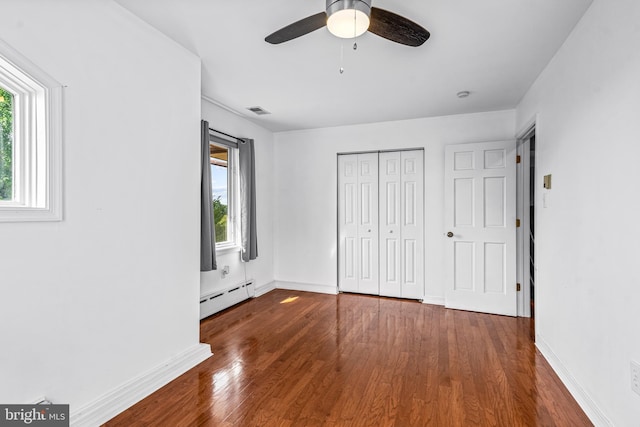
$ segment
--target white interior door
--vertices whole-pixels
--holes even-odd
[[[379,175],[380,201],[379,215],[380,225],[380,294],[385,296],[402,297],[402,221],[401,196],[402,188],[401,179],[402,173],[401,152],[381,152],[379,158],[380,168]]]
[[[339,250],[341,258],[339,262],[339,286],[341,291],[374,294],[379,294],[378,255],[378,234],[379,230],[378,219],[378,153],[366,153],[364,154],[342,155],[338,157],[339,181]]]
[[[517,316],[516,264],[516,141],[451,145],[445,148],[445,217],[447,281],[445,295],[445,306],[449,308]]]
[[[424,294],[424,157],[422,150],[386,152],[380,153],[380,285],[380,295],[414,299],[421,299]]]
[[[424,295],[424,150],[401,151],[402,171],[402,200],[402,266],[402,298],[421,299]]]
[[[340,290],[347,292],[357,292],[358,288],[358,277],[357,273],[359,262],[359,252],[357,249],[358,229],[357,222],[357,155],[344,155],[338,157],[338,190],[339,254],[340,258],[339,263],[339,284]]]

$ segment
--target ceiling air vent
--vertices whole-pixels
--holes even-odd
[[[271,113],[258,106],[253,106],[255,107],[247,107],[248,110],[258,115],[264,115],[271,114]]]

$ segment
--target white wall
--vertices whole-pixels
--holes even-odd
[[[275,235],[275,277],[278,282],[291,282],[307,286],[312,289],[334,289],[337,285],[337,168],[337,153],[358,151],[423,147],[425,151],[425,255],[426,301],[443,303],[444,291],[444,223],[443,212],[444,190],[444,145],[451,144],[510,139],[514,137],[515,111],[495,112],[431,118],[281,133],[275,134],[275,184],[276,190]]]
[[[223,109],[203,99],[202,104],[202,117],[209,122],[210,127],[237,137],[254,138],[256,161],[256,183],[258,258],[247,263],[240,262],[240,252],[235,252],[218,255],[217,260],[218,270],[200,273],[201,281],[201,294],[222,290],[244,281],[246,267],[246,278],[254,280],[255,289],[270,285],[274,278],[273,267],[273,222],[274,200],[273,178],[274,174],[273,163],[273,133],[237,115]],[[221,273],[223,266],[229,266],[230,273],[224,278]]]
[[[530,90],[517,109],[518,130],[537,114],[536,163],[537,218],[536,231],[536,323],[537,343],[551,361],[598,425],[636,426],[640,419],[640,397],[632,392],[630,386],[630,360],[640,361],[640,271],[638,267],[640,233],[638,185],[640,181],[639,113],[640,109],[640,3],[636,0],[596,0],[555,57]],[[542,177],[552,173],[552,190],[542,190]],[[544,192],[549,206],[542,208]]]
[[[0,37],[64,85],[64,221],[49,223],[0,223],[0,403],[28,403],[44,396],[57,403],[69,403],[72,411],[198,344],[199,244],[199,166],[200,60],[108,0],[92,0],[69,2],[3,0]]]

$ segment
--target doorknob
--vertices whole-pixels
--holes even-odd
[[[452,238],[454,236],[453,232],[450,231],[446,233],[447,237]]]

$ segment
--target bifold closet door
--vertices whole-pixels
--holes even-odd
[[[379,295],[378,256],[378,153],[372,153],[362,154],[342,155],[338,157],[339,210],[338,214],[339,228],[339,286],[341,291]]]
[[[419,299],[423,297],[424,270],[423,266],[424,252],[424,163],[422,150],[408,151],[385,152],[379,153],[379,210],[380,232],[380,295],[414,299]]]

